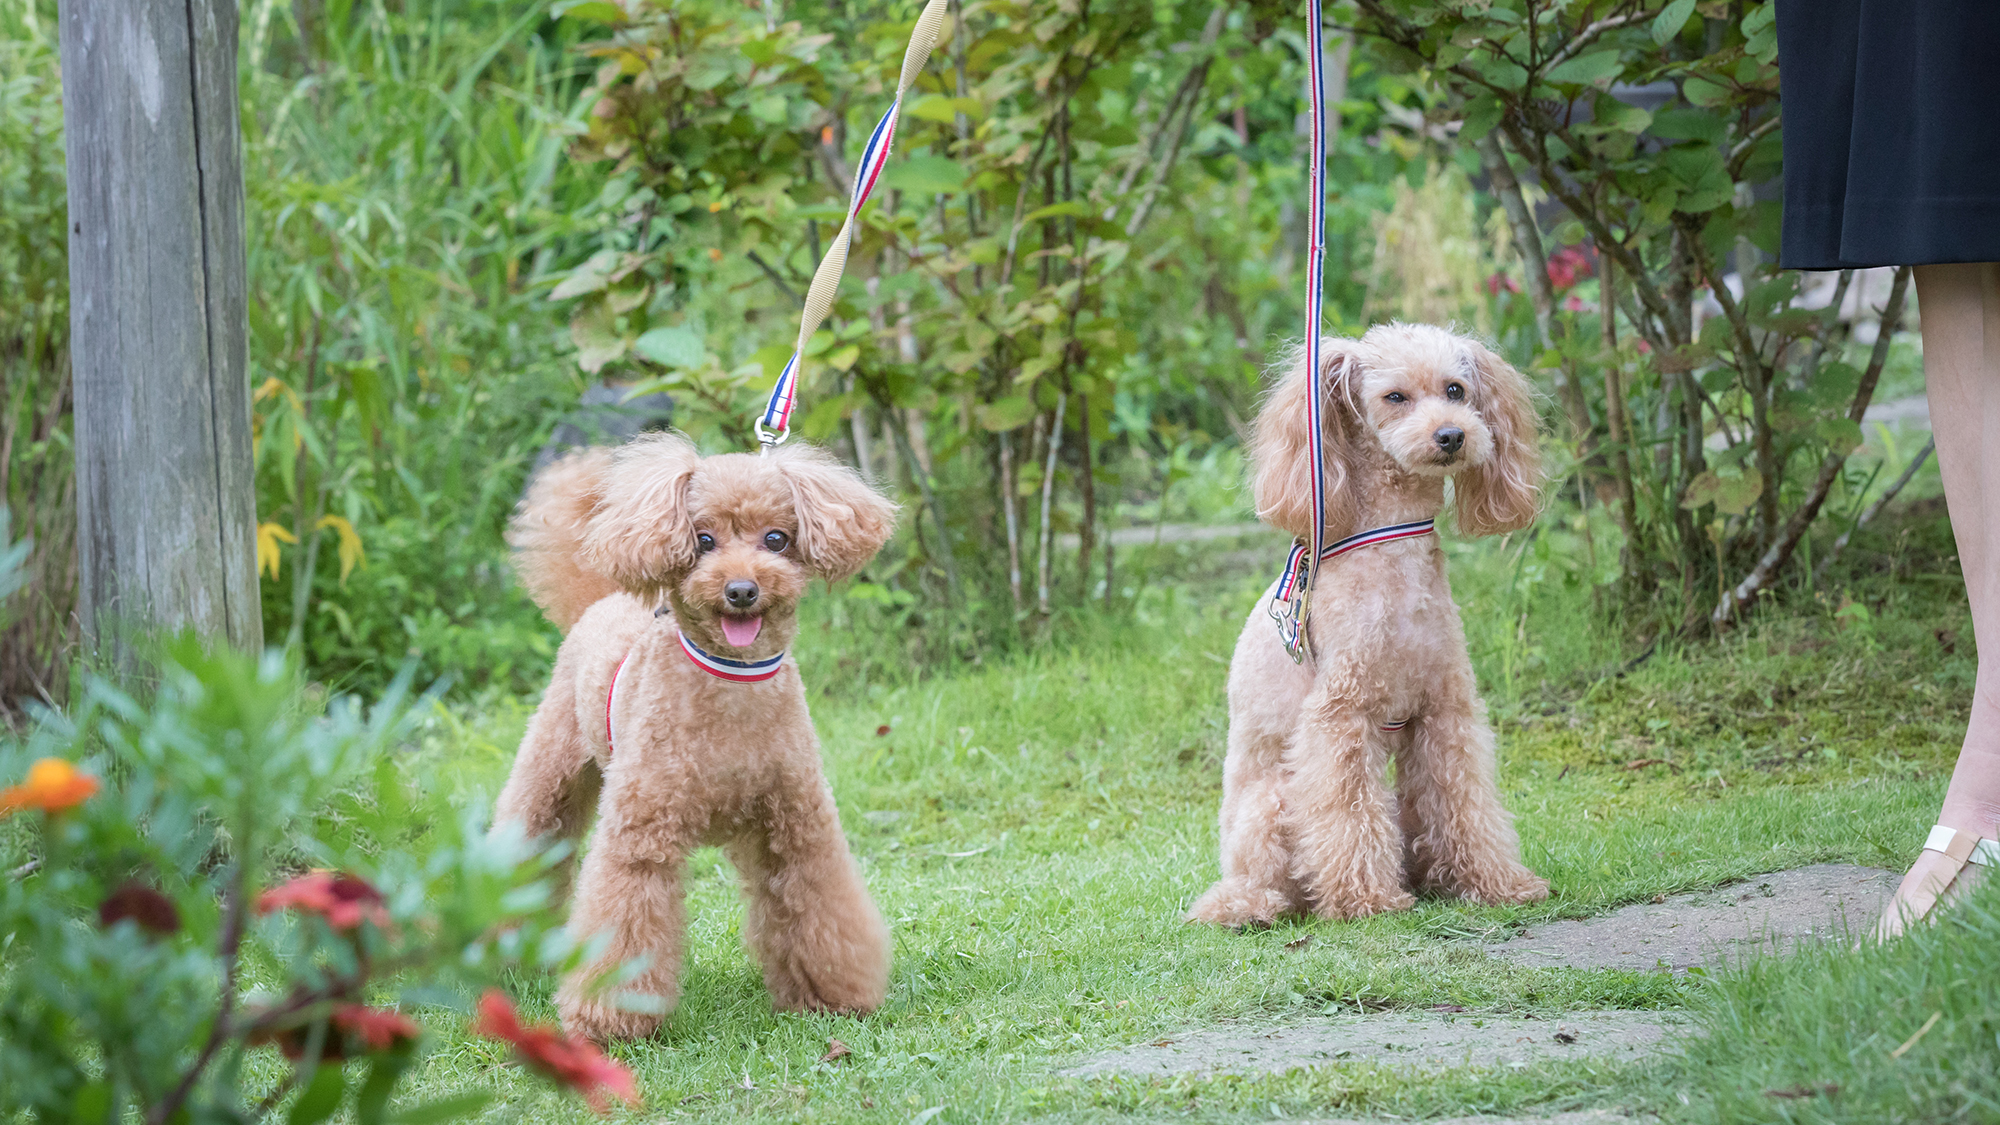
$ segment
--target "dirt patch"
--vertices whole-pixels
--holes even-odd
[[[1209,1028],[1088,1057],[1062,1073],[1073,1077],[1115,1073],[1139,1076],[1227,1073],[1281,1073],[1297,1068],[1364,1062],[1423,1068],[1466,1066],[1524,1066],[1549,1059],[1631,1057],[1652,1053],[1671,1030],[1685,1026],[1686,1018],[1666,1011],[1611,1011],[1576,1012],[1554,1019],[1473,1013],[1446,1015],[1395,1012],[1331,1017],[1305,1024],[1259,1029]]]
[[[1735,965],[1759,952],[1781,952],[1799,941],[1817,939],[1851,940],[1874,926],[1901,878],[1898,873],[1851,865],[1821,864],[1759,876],[1714,890],[1675,895],[1653,903],[1631,905],[1604,916],[1534,926],[1506,942],[1485,946],[1488,955],[1532,966],[1684,971],[1691,966]]]

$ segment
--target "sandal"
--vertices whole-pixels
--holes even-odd
[[[1941,879],[1935,875],[1923,880],[1912,890],[1910,876],[1906,877],[1876,928],[1874,938],[1878,943],[1902,934],[1910,923],[1926,919],[1945,896],[1955,889],[1961,894],[1976,881],[1964,877],[1968,866],[2000,867],[2000,841],[1981,838],[1974,833],[1939,825],[1932,828],[1924,847],[1925,851],[1938,852],[1954,862],[1950,872]]]

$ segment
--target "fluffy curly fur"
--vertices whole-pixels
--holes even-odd
[[[1220,820],[1222,877],[1193,905],[1189,919],[1236,926],[1307,910],[1328,918],[1353,918],[1412,905],[1411,889],[1431,889],[1493,904],[1546,898],[1548,884],[1520,863],[1518,838],[1497,794],[1493,737],[1478,695],[1438,541],[1428,535],[1353,550],[1322,565],[1310,605],[1311,661],[1296,665],[1284,651],[1269,616],[1270,590],[1254,609],[1236,647],[1229,678],[1230,728]],[[1441,514],[1450,480],[1458,533],[1483,536],[1525,527],[1536,517],[1540,474],[1532,397],[1521,375],[1481,344],[1437,327],[1393,324],[1324,344],[1327,540]],[[1312,516],[1306,416],[1307,375],[1301,359],[1273,390],[1258,420],[1252,452],[1259,517],[1297,536],[1310,537]],[[1397,793],[1389,793],[1383,778],[1393,755]],[[1448,449],[1451,429],[1463,431],[1462,448]],[[1407,720],[1408,726],[1392,734],[1378,728]]]
[[[864,567],[891,533],[896,509],[851,472],[817,451],[792,445],[765,456],[734,454],[703,458],[682,438],[663,435],[574,454],[541,473],[523,502],[510,535],[522,581],[549,617],[568,632],[496,810],[496,825],[533,837],[578,837],[598,810],[571,907],[571,933],[608,942],[591,965],[567,978],[556,998],[566,1028],[599,1040],[649,1035],[676,999],[685,925],[682,882],[685,859],[697,845],[720,844],[740,873],[748,906],[744,930],[778,1008],[867,1012],[883,1002],[890,963],[889,932],[864,887],[840,827],[796,665],[787,660],[775,678],[754,684],[725,681],[698,668],[678,645],[677,628],[709,654],[752,662],[783,651],[797,634],[796,607],[812,576],[837,581]],[[644,966],[621,987],[647,1003],[622,1005],[603,984],[607,973],[633,961]],[[746,580],[757,584],[753,602],[731,605],[724,587]],[[624,665],[611,715],[606,701],[622,660]],[[775,530],[790,541],[774,552],[765,537]]]

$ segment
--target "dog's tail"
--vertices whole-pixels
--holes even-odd
[[[608,577],[585,565],[582,548],[585,530],[602,501],[606,477],[614,456],[610,448],[588,448],[571,453],[536,474],[510,525],[506,541],[515,548],[514,565],[520,581],[547,617],[565,632],[596,602],[618,590],[617,585]]]

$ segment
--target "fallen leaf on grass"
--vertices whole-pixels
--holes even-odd
[[[882,724],[877,727],[876,732],[877,737],[891,734],[892,728],[889,724]]]
[[[1900,1046],[1891,1052],[1889,1057],[1893,1059],[1899,1059],[1930,1031],[1939,1021],[1942,1015],[1941,1011],[1934,1011],[1924,1024]]]
[[[1157,1047],[1162,1047],[1174,1044],[1179,1040],[1169,1038],[1155,1041],[1150,1045]]]
[[[850,1047],[836,1038],[830,1038],[828,1042],[828,1049],[821,1059],[821,1063],[830,1063],[846,1057],[853,1053]]]
[[[1763,1094],[1768,1097],[1784,1099],[1801,1099],[1825,1095],[1830,1097],[1840,1090],[1839,1084],[1829,1082],[1817,1085],[1807,1085],[1803,1084],[1783,1089],[1766,1089]]]
[[[1675,773],[1680,772],[1680,766],[1666,759],[1660,758],[1641,758],[1627,762],[1623,768],[1629,772],[1656,765],[1666,765]]]
[[[1308,948],[1313,939],[1313,934],[1306,934],[1294,940],[1284,943],[1283,948],[1285,952],[1301,952]]]
[[[1667,900],[1667,896],[1663,893],[1654,895],[1650,901],[1652,904],[1664,904]]]

